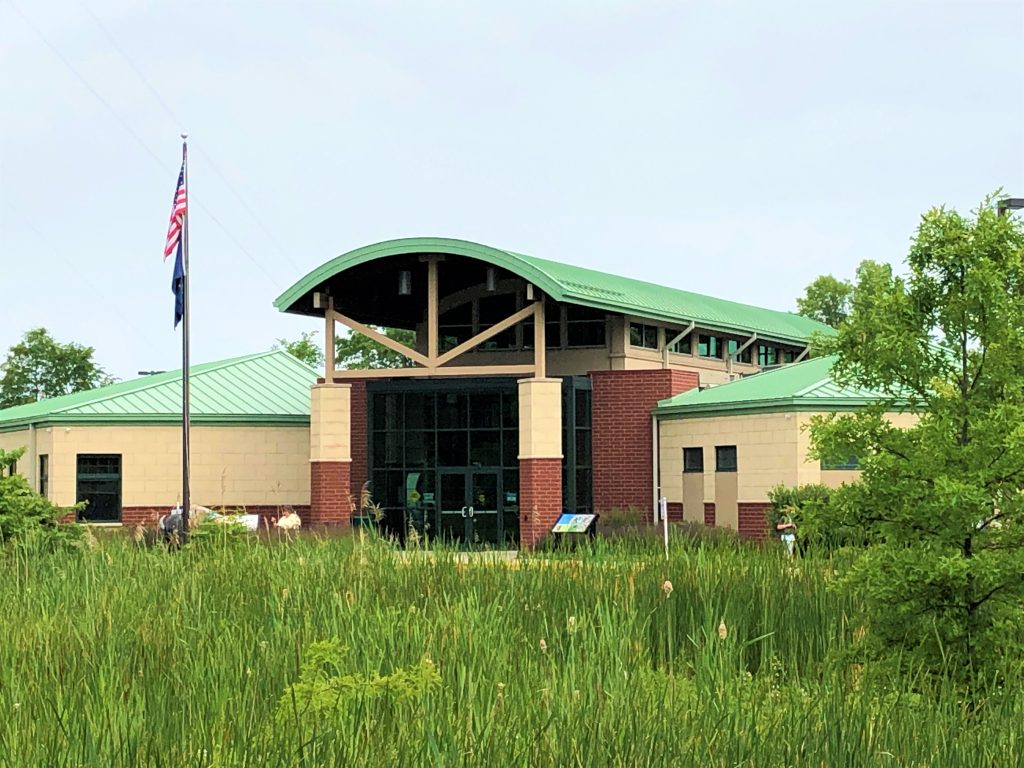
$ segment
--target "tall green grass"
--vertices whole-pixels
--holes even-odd
[[[882,677],[832,661],[851,642],[853,606],[828,586],[837,562],[786,560],[779,552],[738,546],[686,547],[677,542],[667,563],[657,544],[620,542],[565,554],[522,556],[510,564],[452,553],[398,553],[382,543],[304,537],[290,542],[214,543],[173,554],[115,539],[94,550],[61,555],[13,551],[3,555],[0,590],[0,766],[304,766],[337,765],[621,766],[660,765],[958,766],[1011,764],[1020,751],[1024,707],[1019,679],[1008,674],[981,710],[970,711],[953,687],[913,676]]]

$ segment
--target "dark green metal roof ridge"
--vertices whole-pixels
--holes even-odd
[[[765,308],[660,285],[646,281],[602,272],[588,268],[554,262],[465,240],[433,237],[419,237],[390,240],[364,246],[340,255],[312,270],[275,299],[274,307],[285,313],[302,296],[339,272],[380,258],[418,252],[457,255],[478,259],[509,270],[528,280],[557,301],[567,302],[615,313],[679,324],[692,321],[709,330],[744,333],[756,332],[762,334],[762,339],[806,344],[812,334],[799,335],[756,327],[752,324],[730,324],[715,320],[706,320],[680,312],[675,314],[649,307],[629,306],[628,302],[606,301],[577,292],[544,269],[544,263],[567,267],[604,278],[611,278],[635,284],[670,290],[683,296],[705,300],[780,317],[792,317],[808,323],[814,322],[793,313]],[[831,329],[821,325],[815,332],[829,333]]]
[[[673,419],[708,417],[719,415],[739,415],[763,412],[822,412],[858,410],[879,402],[879,399],[867,398],[809,398],[792,397],[767,400],[750,400],[722,403],[663,406],[652,409],[652,413],[660,418]],[[904,405],[896,402],[892,405]]]

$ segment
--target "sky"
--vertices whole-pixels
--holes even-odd
[[[938,204],[968,211],[997,188],[1024,197],[1024,0],[840,2],[546,0],[536,1],[144,2],[140,0],[0,0],[0,354],[32,327],[46,326],[58,340],[94,346],[96,361],[117,378],[180,367],[181,332],[173,330],[172,263],[161,256],[181,155],[180,132],[189,133],[192,360],[196,363],[256,352],[320,327],[316,320],[277,313],[272,300],[309,271],[349,249],[406,235],[455,237],[765,307],[792,311],[805,286],[823,272],[849,278],[863,258],[901,264],[921,213]]]

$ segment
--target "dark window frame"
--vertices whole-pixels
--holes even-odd
[[[712,334],[698,334],[697,350],[698,356],[707,359],[723,359],[725,346],[722,337]]]
[[[100,454],[81,453],[76,455],[76,504],[89,499],[82,497],[88,494],[83,493],[83,484],[108,482],[116,483],[116,492],[104,491],[104,495],[113,495],[115,515],[97,519],[91,518],[89,506],[79,513],[79,519],[89,522],[120,522],[122,513],[124,471],[123,470],[123,454],[104,453]],[[110,462],[116,460],[116,471],[101,472],[97,471],[83,472],[83,463],[94,462],[99,464],[101,459]]]
[[[49,478],[49,458],[48,454],[40,454],[38,458],[39,465],[37,482],[38,492],[43,498],[48,498]]]
[[[683,450],[683,473],[704,473],[704,452],[703,447],[685,447]],[[694,457],[700,458],[697,462],[693,461]]]
[[[629,326],[629,346],[638,349],[648,349],[656,351],[660,348],[658,341],[659,331],[659,327],[655,325],[634,321],[630,321]],[[639,343],[634,343],[634,328],[638,333]],[[650,344],[651,336],[651,332],[653,332],[653,345]]]
[[[859,457],[853,455],[847,459],[845,463],[837,463],[829,462],[824,459],[820,460],[820,469],[823,471],[835,471],[839,470],[844,471],[860,470]]]
[[[716,472],[730,472],[734,473],[738,471],[738,455],[737,446],[733,445],[715,446]],[[731,462],[729,458],[731,454]]]

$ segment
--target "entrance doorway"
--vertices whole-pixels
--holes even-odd
[[[463,470],[442,470],[440,474],[440,496],[438,530],[443,541],[464,546],[497,546],[506,541],[503,528],[505,522],[501,513],[500,494],[501,477],[499,471],[494,470],[488,471],[467,469]]]

